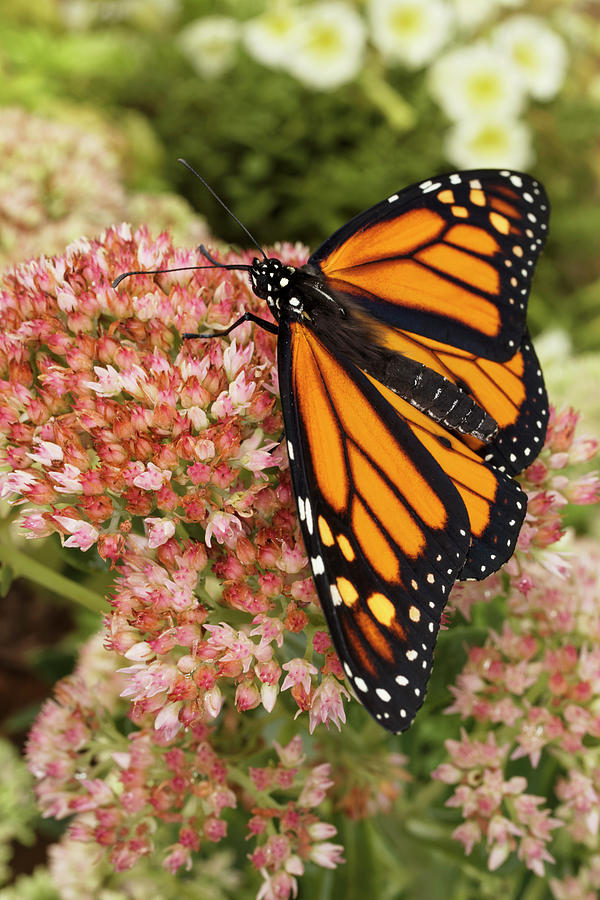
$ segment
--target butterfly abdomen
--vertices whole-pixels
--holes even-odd
[[[382,351],[375,363],[370,363],[364,368],[367,372],[395,393],[437,422],[448,428],[463,434],[468,434],[486,443],[492,440],[498,430],[497,423],[472,397],[451,381],[424,365],[406,356],[388,351]]]

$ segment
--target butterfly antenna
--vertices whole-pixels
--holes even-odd
[[[126,278],[132,275],[145,275],[171,273],[172,272],[202,269],[222,268],[232,270],[250,271],[252,267],[249,265],[233,265],[220,263],[213,259],[202,246],[200,248],[204,255],[212,261],[213,265],[190,266],[178,267],[154,270],[138,270],[125,272],[118,276],[112,283],[113,290]]]
[[[215,199],[243,230],[252,242],[262,254],[266,260],[267,256],[264,250],[242,222],[239,219],[227,206],[200,174],[185,160],[179,157],[178,162],[182,164],[196,176]]]

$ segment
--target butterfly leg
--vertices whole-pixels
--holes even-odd
[[[267,331],[274,334],[278,334],[278,326],[267,320],[261,318],[250,312],[246,312],[227,328],[222,331],[210,333],[182,333],[182,339],[207,339],[215,337],[224,337],[244,322],[250,321]]]

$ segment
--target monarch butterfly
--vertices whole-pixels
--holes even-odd
[[[529,175],[505,170],[474,170],[442,175],[405,188],[347,222],[297,269],[263,253],[248,266],[226,266],[247,270],[254,293],[266,302],[278,325],[247,312],[220,335],[228,333],[243,321],[252,321],[277,334],[279,385],[291,475],[303,537],[315,585],[338,656],[357,698],[383,727],[395,733],[407,729],[424,700],[443,610],[455,580],[486,578],[511,557],[526,511],[526,496],[513,477],[534,460],[544,444],[548,413],[544,380],[526,328],[526,308],[534,267],[547,235],[549,208],[544,188]],[[212,265],[222,266],[203,248]]]

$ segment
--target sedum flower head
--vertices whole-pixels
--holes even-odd
[[[103,644],[113,653],[101,664],[97,641],[86,649],[73,676],[61,681],[31,730],[27,753],[44,815],[70,819],[64,860],[71,842],[86,842],[119,873],[157,857],[167,873],[197,868],[200,858],[226,842],[232,818],[248,830],[250,862],[261,879],[259,897],[293,896],[306,865],[337,866],[343,854],[319,808],[329,798],[352,819],[390,812],[403,790],[405,760],[373,740],[354,742],[351,758],[322,736],[345,722],[347,700],[341,668],[323,624],[302,544],[281,433],[273,335],[245,324],[231,338],[181,342],[181,332],[221,330],[247,309],[266,314],[241,273],[208,269],[169,275],[131,277],[115,292],[110,281],[123,270],[199,264],[196,252],[175,250],[166,234],[152,241],[146,229],[109,228],[99,241],[79,240],[58,257],[22,265],[5,274],[0,290],[3,332],[0,336],[0,496],[13,505],[30,540],[57,534],[65,545],[99,556],[114,572]],[[543,872],[554,830],[583,845],[597,827],[592,801],[600,789],[593,768],[600,728],[594,702],[598,694],[598,560],[592,553],[571,568],[553,546],[563,535],[562,512],[567,502],[592,503],[598,500],[598,478],[572,468],[594,457],[598,442],[576,435],[577,415],[568,409],[552,415],[545,449],[524,477],[531,498],[517,553],[501,577],[455,589],[452,603],[468,617],[474,600],[492,601],[510,578],[505,627],[490,633],[483,646],[474,647],[454,687],[451,711],[473,722],[477,732],[449,746],[437,776],[455,789],[450,804],[463,819],[455,833],[466,849],[485,842],[493,869],[513,852],[535,873]],[[556,809],[545,808],[524,774],[506,771],[513,764],[534,769],[547,754],[557,754]],[[291,266],[305,262],[305,248],[282,244],[274,253]],[[248,263],[252,256],[227,254],[224,261]]]
[[[342,848],[331,840],[336,830],[318,817],[317,808],[333,790],[341,803],[356,788],[351,776],[337,783],[315,740],[319,730],[345,722],[343,674],[323,625],[298,526],[285,451],[281,446],[274,336],[244,324],[231,340],[180,341],[182,331],[218,330],[258,303],[241,274],[203,269],[181,275],[133,276],[115,291],[110,281],[123,270],[198,264],[196,252],[175,251],[166,235],[153,242],[146,229],[110,228],[99,241],[76,241],[63,256],[22,265],[6,273],[1,286],[0,393],[1,496],[15,508],[25,535],[33,540],[57,533],[63,544],[100,557],[115,573],[102,655],[97,640],[83,650],[77,671],[59,684],[31,730],[27,752],[44,815],[71,819],[67,841],[92,843],[118,873],[157,854],[168,872],[192,868],[205,848],[227,840],[228,810],[239,812],[255,845],[250,858],[263,880],[262,891],[293,892],[306,862],[333,868],[342,861]],[[363,788],[363,810],[383,810],[401,775],[397,765],[391,775],[384,747],[368,757],[376,768]],[[275,725],[268,741],[260,736],[269,717],[290,724],[298,714],[297,734],[283,741]],[[274,252],[292,266],[305,262],[305,249],[284,244]],[[302,750],[301,730],[314,732],[310,754]],[[126,714],[130,720],[128,737],[114,726]],[[249,765],[242,748],[258,746],[262,748]]]
[[[448,39],[452,24],[452,14],[449,5],[443,0],[371,0],[368,7],[371,25],[372,40],[376,47],[388,60],[400,62],[411,68],[421,67],[431,60]]]
[[[55,253],[83,233],[96,234],[116,220],[142,221],[150,210],[158,228],[170,227],[191,242],[207,237],[202,221],[193,215],[187,203],[174,195],[128,194],[124,186],[123,168],[118,151],[122,138],[100,122],[85,126],[66,118],[59,122],[15,108],[4,108],[0,117],[0,152],[3,162],[0,172],[0,266],[44,253]]]
[[[451,689],[454,700],[447,710],[472,723],[461,742],[446,741],[448,759],[434,773],[434,778],[455,786],[447,805],[461,809],[463,820],[454,833],[468,853],[478,842],[486,845],[489,869],[498,868],[513,851],[539,878],[545,874],[545,863],[554,861],[549,846],[555,831],[577,857],[583,847],[595,847],[599,831],[600,719],[597,708],[600,685],[600,553],[587,543],[576,544],[566,557],[550,549],[563,535],[562,511],[568,503],[598,503],[600,483],[596,474],[567,474],[568,467],[592,460],[598,452],[598,440],[576,433],[577,415],[569,409],[551,413],[546,445],[540,456],[525,472],[524,485],[528,493],[528,513],[518,541],[518,552],[505,569],[510,578],[502,628],[490,631],[482,646],[470,647],[467,662]],[[490,602],[503,591],[500,577],[494,576],[478,585],[458,585],[452,593],[451,604],[469,618],[472,603],[478,599]],[[527,788],[544,761],[552,762],[553,782],[546,792],[559,800],[552,809],[542,805],[546,801]],[[512,764],[519,760],[518,776]]]

